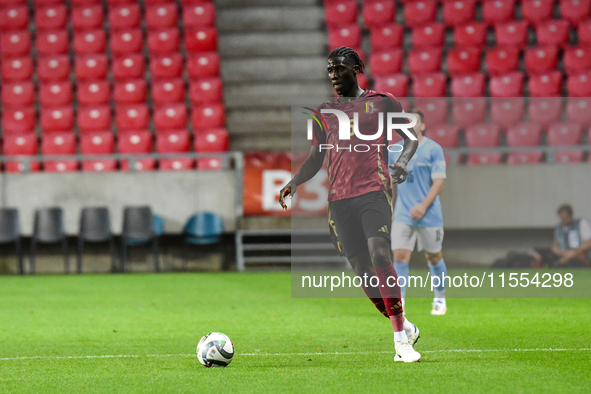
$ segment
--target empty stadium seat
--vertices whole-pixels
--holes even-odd
[[[568,76],[566,84],[567,92],[569,97],[591,97],[591,71],[588,71],[575,75]]]
[[[195,136],[194,148],[196,152],[223,152],[228,151],[229,147],[229,134],[227,130],[222,128],[213,129],[200,133]]]
[[[62,132],[69,132],[73,130],[74,126],[74,109],[70,106],[62,106],[64,107],[52,108],[42,108],[40,112],[40,125],[43,133]]]
[[[414,49],[410,50],[407,56],[407,61],[409,72],[412,74],[422,74],[439,72],[441,68],[442,52],[442,48],[423,48],[419,49]]]
[[[428,23],[434,22],[437,14],[437,2],[433,0],[423,0],[419,1],[415,1],[404,3],[404,20],[407,27],[414,28],[419,27]]]
[[[454,40],[456,47],[473,47],[484,48],[486,44],[487,25],[483,22],[473,21],[461,26],[455,27],[453,31]]]
[[[507,159],[507,163],[515,165],[518,164],[536,164],[542,162],[543,156],[543,152],[537,151],[524,151],[520,152],[512,152],[508,154]]]
[[[591,125],[591,98],[587,97],[577,98],[579,97],[569,97],[567,101],[565,112],[566,114],[567,121],[581,124],[583,127],[587,127]]]
[[[356,22],[358,17],[358,6],[356,1],[352,0],[342,0],[337,2],[325,5],[325,18],[326,22],[329,27],[333,27],[350,24]]]
[[[513,147],[520,147],[539,146],[541,141],[542,128],[539,124],[531,122],[526,123],[518,123],[513,125],[507,129],[506,137],[507,145]]]
[[[468,147],[478,148],[483,147],[495,147],[499,145],[500,141],[500,128],[494,124],[489,124],[484,123],[480,124],[475,124],[468,127],[465,131],[465,140]]]
[[[66,25],[67,19],[67,9],[65,5],[61,4],[58,4],[45,7],[40,7],[35,9],[35,26],[38,31],[45,30],[59,29],[63,29]]]
[[[441,47],[444,45],[445,35],[445,25],[441,23],[430,23],[430,24],[412,29],[411,41],[414,48],[431,47]]]
[[[31,50],[31,34],[26,30],[24,31],[15,31],[8,33],[0,35],[0,54],[3,58],[7,58],[17,56],[28,55]]]
[[[68,132],[55,132],[57,133],[47,134],[41,137],[41,153],[44,155],[71,155],[76,153],[76,137],[74,133]]]
[[[178,20],[178,12],[176,3],[171,2],[169,3],[158,4],[147,6],[145,9],[145,17],[146,27],[149,29],[156,29],[161,28],[176,27]]]
[[[113,78],[116,80],[124,80],[142,78],[144,77],[145,69],[145,62],[142,54],[129,54],[127,55],[118,57],[114,57],[112,61],[112,68]]]
[[[179,158],[175,159],[160,159],[159,164],[159,170],[164,171],[169,171],[190,170],[195,168],[195,160],[191,158]]]
[[[74,52],[79,55],[88,54],[95,54],[104,53],[106,48],[106,34],[105,30],[99,29],[91,30],[80,31],[74,32],[73,44]]]
[[[2,125],[3,135],[12,134],[32,132],[35,126],[35,109],[32,107],[27,107],[25,108],[20,108],[16,109],[4,108],[2,111],[1,123]]]
[[[514,46],[518,48],[523,48],[526,46],[528,37],[528,27],[526,21],[515,21],[495,25],[494,27],[496,42],[497,46]]]
[[[128,131],[118,133],[118,148],[120,154],[146,154],[152,152],[152,134],[148,131]],[[144,170],[153,170],[155,167],[155,160],[151,158],[136,159],[135,162],[134,169],[139,171]],[[130,164],[128,160],[121,160],[121,170],[129,170]]]
[[[489,81],[489,88],[490,96],[495,97],[519,97],[523,95],[523,86],[524,76],[522,72],[514,71],[516,72],[511,72],[504,75],[492,76]]]
[[[561,95],[562,87],[562,74],[558,71],[553,71],[537,75],[531,75],[528,82],[529,92],[531,97],[553,97]]]
[[[554,0],[522,0],[522,15],[523,19],[532,25],[535,26],[543,22],[552,18],[554,11]]]
[[[220,158],[213,158],[209,157],[207,158],[201,158],[197,159],[197,168],[200,170],[217,170],[221,169],[222,165],[222,162]]]
[[[447,99],[442,97],[438,98],[427,97],[425,98],[416,98],[415,101],[414,107],[419,110],[423,113],[425,122],[428,127],[430,127],[445,123],[447,123],[448,117],[448,103]]]
[[[72,9],[71,20],[74,30],[79,30],[96,29],[102,27],[103,23],[103,10],[102,5],[98,4],[96,5],[92,5],[73,7]]]
[[[138,53],[142,51],[143,47],[143,42],[142,31],[139,29],[128,29],[124,30],[111,32],[110,39],[110,46],[111,50],[114,55],[127,55],[133,53]]]
[[[195,131],[205,130],[224,127],[225,123],[225,109],[222,103],[216,104],[208,104],[193,108],[191,116],[192,124]]]
[[[568,21],[572,25],[576,27],[581,21],[589,16],[591,9],[591,0],[565,0],[559,2],[560,11],[561,19]]]
[[[4,59],[1,63],[1,73],[2,81],[6,82],[27,81],[31,79],[33,72],[33,62],[31,57],[18,57],[16,58]]]
[[[217,50],[217,30],[213,27],[204,27],[202,28],[191,28],[186,30],[185,35],[185,46],[188,52],[191,53],[212,52]]]
[[[574,74],[591,69],[591,46],[582,45],[578,46],[569,47],[565,48],[563,59],[564,61],[564,67],[567,74]]]
[[[484,96],[485,90],[485,80],[486,78],[484,74],[480,73],[474,73],[472,74],[454,77],[452,78],[450,88],[453,97],[480,97]]]
[[[455,148],[458,146],[459,138],[459,132],[460,128],[456,125],[441,124],[434,127],[429,127],[428,131],[425,135],[439,144],[444,148]]]
[[[219,75],[220,71],[220,58],[218,53],[214,52],[188,55],[187,60],[187,71],[190,78],[214,77]]]
[[[570,123],[560,122],[552,124],[548,127],[547,136],[547,142],[549,146],[564,146],[577,145],[581,144],[582,138],[582,128],[580,124],[576,123]]]
[[[159,79],[176,78],[181,76],[183,68],[183,59],[181,54],[177,53],[156,57],[152,57],[150,63],[150,73],[153,79]]]
[[[391,24],[383,27],[372,29],[370,31],[370,42],[372,50],[375,51],[398,48],[402,46],[404,35],[404,26],[399,24]],[[413,31],[413,38],[414,36],[414,29]]]
[[[354,48],[358,48],[361,44],[361,28],[356,24],[350,25],[342,26],[328,30],[328,38],[329,50],[332,50],[338,47],[344,46]]]
[[[472,98],[457,98],[453,100],[452,115],[453,124],[463,128],[484,122],[486,115],[486,106],[487,102],[485,98],[477,97]]]
[[[486,153],[472,153],[468,155],[467,160],[467,164],[472,165],[496,165],[501,164],[502,158],[502,154],[498,152],[488,152]]]
[[[568,43],[569,37],[569,25],[567,21],[561,20],[549,20],[536,26],[536,34],[538,45],[550,45],[561,46]]]
[[[119,131],[129,131],[144,130],[148,128],[149,120],[149,111],[147,105],[138,104],[136,105],[116,106],[115,117],[115,122]]]
[[[365,26],[369,28],[376,28],[393,23],[396,12],[395,0],[375,0],[370,2],[364,2],[362,11],[363,19]]]
[[[78,83],[77,88],[77,100],[80,105],[96,105],[109,104],[111,91],[109,82],[105,80],[99,81],[83,81]]]
[[[37,136],[33,133],[26,133],[28,134],[10,135],[5,135],[3,145],[4,155],[9,156],[30,156],[38,154],[38,145]],[[22,172],[25,168],[24,162],[20,161],[9,161],[5,163],[5,172]],[[38,171],[40,167],[40,163],[35,161],[29,162],[30,166],[29,171]]]
[[[502,75],[517,70],[519,66],[519,56],[520,50],[514,47],[493,47],[486,52],[485,59],[487,70],[490,75]]]
[[[426,74],[413,76],[413,95],[416,97],[445,97],[447,88],[447,75],[440,73],[433,73],[431,74]]]
[[[476,0],[453,0],[451,1],[444,1],[442,13],[445,24],[449,26],[460,26],[471,21],[475,20],[476,12]]]
[[[147,82],[143,79],[135,79],[114,83],[113,100],[118,104],[140,104],[146,102],[147,94]]]
[[[369,60],[369,66],[373,75],[378,76],[389,75],[399,73],[402,71],[403,50],[399,49],[389,49],[391,50],[379,51],[372,51]]]
[[[562,114],[562,102],[561,98],[546,98],[530,97],[527,111],[530,121],[536,122],[547,128],[551,124],[559,121]]]
[[[374,80],[374,90],[384,92],[388,92],[392,94],[397,97],[406,97],[408,94],[408,88],[409,80],[407,74],[395,74],[390,76],[376,77]]]
[[[75,75],[78,80],[98,80],[106,78],[108,69],[108,61],[106,55],[102,54],[92,54],[90,55],[77,56],[75,59]]]
[[[578,39],[580,44],[587,44],[587,45],[591,44],[591,19],[587,19],[579,23],[579,25],[577,29],[577,33]]]
[[[207,26],[214,27],[216,18],[215,8],[214,4],[208,3],[200,3],[196,4],[185,4],[183,7],[183,22],[185,27],[196,27]]]
[[[558,48],[554,46],[546,46],[542,47],[530,47],[526,49],[524,57],[525,68],[528,74],[536,74],[549,72],[557,69],[558,61]]]
[[[570,150],[568,151],[559,151],[555,152],[554,158],[554,162],[559,164],[574,163],[579,163],[583,160],[584,152],[581,150]]]
[[[50,160],[44,162],[44,172],[73,172],[78,171],[79,163],[75,160],[60,160],[58,161]]]
[[[452,76],[465,75],[479,72],[481,66],[480,61],[481,57],[481,53],[480,49],[472,47],[468,47],[464,48],[453,48],[447,51],[447,65],[448,73]]]
[[[137,4],[127,4],[119,6],[111,7],[108,14],[109,26],[112,31],[118,30],[137,28],[140,26],[141,14],[140,5],[136,3]]]
[[[67,80],[65,81],[58,81],[39,84],[39,102],[44,107],[62,107],[71,104],[73,100],[73,84]]]
[[[78,107],[78,127],[81,133],[95,131],[111,130],[111,112],[109,106],[93,106],[89,107]]]
[[[504,129],[506,129],[523,121],[525,110],[525,100],[521,97],[495,97],[491,99],[490,112],[491,121],[497,124]]]
[[[25,29],[29,26],[29,13],[26,4],[22,5],[14,4],[10,4],[10,6],[5,8],[0,8],[0,30],[5,31]]]
[[[86,155],[93,155],[110,154],[114,152],[114,138],[113,134],[109,131],[97,131],[95,132],[90,132],[80,135],[80,153]]]
[[[12,107],[15,108],[32,106],[34,102],[35,90],[33,83],[24,81],[22,82],[4,83],[2,87],[1,96],[1,100],[3,108],[8,108]]]
[[[179,52],[180,40],[180,31],[176,28],[168,28],[166,29],[161,29],[148,32],[147,45],[148,43],[148,50],[151,55],[159,55],[175,53]]]
[[[490,25],[494,25],[498,23],[508,22],[514,19],[515,9],[515,0],[485,0],[482,5],[483,18],[485,22]]]
[[[152,82],[152,100],[156,105],[163,104],[183,102],[185,97],[184,83],[182,79],[176,78],[177,79],[161,80]]]
[[[68,55],[56,55],[58,56],[38,57],[37,60],[37,74],[40,81],[55,81],[68,79],[70,75],[70,61]]]
[[[167,105],[160,106],[154,110],[154,125],[157,133],[164,131],[177,130],[186,128],[187,124],[187,107],[183,104],[169,104]]]
[[[190,148],[190,135],[188,131],[184,130],[180,131],[174,131],[163,134],[158,134],[156,137],[156,151],[159,153],[180,153],[189,152]],[[194,167],[194,160],[189,158],[184,158],[174,159],[160,159],[160,170],[186,170]]]
[[[89,172],[98,172],[113,171],[117,170],[117,163],[115,159],[105,159],[101,160],[82,160],[82,171]]]
[[[221,78],[208,78],[206,79],[195,80],[190,83],[189,91],[189,95],[192,105],[199,105],[209,103],[221,102],[223,95],[223,84]]]

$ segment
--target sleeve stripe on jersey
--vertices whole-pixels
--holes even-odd
[[[431,175],[431,179],[446,179],[446,173],[444,172],[436,172]]]

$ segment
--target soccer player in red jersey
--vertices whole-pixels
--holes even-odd
[[[280,191],[279,202],[286,210],[285,198],[294,196],[297,187],[314,177],[322,167],[325,157],[328,151],[329,197],[329,223],[337,240],[358,276],[377,276],[379,283],[378,288],[364,287],[366,294],[382,314],[389,318],[393,326],[396,355],[394,361],[414,362],[420,360],[420,354],[412,347],[419,337],[419,330],[404,317],[400,296],[400,289],[395,283],[397,276],[392,264],[390,246],[390,232],[392,217],[392,193],[391,182],[397,184],[405,181],[407,174],[406,166],[419,145],[413,129],[395,130],[404,140],[399,160],[391,166],[393,172],[390,179],[388,168],[388,146],[397,147],[388,140],[386,127],[389,123],[385,113],[403,113],[401,105],[390,93],[360,89],[356,75],[364,72],[364,65],[356,52],[348,47],[340,47],[331,52],[328,58],[328,76],[339,97],[320,106],[317,110],[323,117],[325,126],[314,125],[314,133],[309,156],[293,179]],[[339,131],[340,117],[343,113],[348,116],[351,126],[350,137],[343,139]],[[408,123],[403,117],[394,124],[401,125]],[[381,127],[382,133],[376,133]]]

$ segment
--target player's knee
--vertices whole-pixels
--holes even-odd
[[[394,258],[396,262],[399,262],[410,263],[411,251],[402,249],[396,249],[394,252]]]
[[[443,257],[442,252],[434,253],[430,253],[426,252],[426,257],[428,261],[428,263],[434,265],[439,263]]]
[[[382,267],[387,265],[390,264],[390,252],[389,248],[379,247],[375,247],[371,252],[371,257],[374,267]]]

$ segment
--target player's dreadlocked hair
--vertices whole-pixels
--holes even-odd
[[[359,72],[364,73],[365,66],[363,62],[357,53],[352,49],[348,47],[340,47],[333,50],[327,58],[338,57],[342,57],[350,59],[359,67]]]

